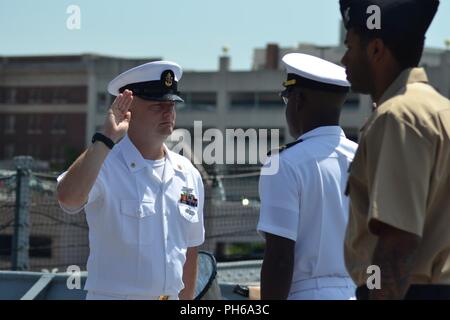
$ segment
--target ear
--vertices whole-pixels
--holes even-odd
[[[370,41],[367,46],[367,54],[370,62],[378,63],[383,60],[384,57],[386,53],[387,48],[384,43],[384,41],[380,38],[375,38]]]

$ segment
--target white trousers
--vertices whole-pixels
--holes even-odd
[[[344,277],[322,277],[318,278],[307,279],[295,282],[291,285],[291,289],[287,300],[356,300],[355,294],[356,286],[350,278]]]

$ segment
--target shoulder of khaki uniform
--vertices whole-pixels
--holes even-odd
[[[304,140],[300,140],[302,139],[295,141],[282,146],[280,148],[272,150],[267,153],[267,156],[270,156],[279,153],[283,152],[283,151],[292,147],[303,141]]]

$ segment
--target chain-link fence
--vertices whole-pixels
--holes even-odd
[[[205,192],[206,199],[205,220],[206,238],[205,245],[205,249],[214,252],[218,261],[258,258],[262,257],[262,239],[256,232],[256,226],[259,214],[259,202],[258,189],[259,171],[248,172],[244,172],[231,174],[219,174],[213,177],[212,182],[212,186],[208,186]]]
[[[0,171],[0,269],[5,270],[14,269],[40,271],[44,269],[51,271],[55,268],[62,272],[70,265],[85,266],[89,253],[88,230],[84,212],[74,215],[68,215],[61,210],[56,199],[56,173],[29,172],[27,183],[29,190],[28,195],[19,193],[20,176],[19,171]],[[206,234],[206,239],[201,249],[214,253],[218,261],[260,258],[262,254],[262,238],[255,232],[259,213],[258,183],[259,171],[252,168],[230,174],[228,170],[210,175],[204,180],[205,188],[205,198],[204,219]],[[28,253],[26,265],[20,265],[20,252],[23,254],[25,249]],[[18,216],[23,215],[24,211],[27,216],[26,220],[18,220]],[[29,197],[29,202],[17,198]]]

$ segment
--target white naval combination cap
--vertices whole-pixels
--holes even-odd
[[[291,53],[286,55],[281,59],[286,68],[287,74],[287,80],[282,84],[287,88],[295,86],[326,91],[341,92],[349,92],[350,84],[347,79],[345,68],[317,57],[305,54],[297,53]]]
[[[168,61],[154,61],[135,67],[124,72],[113,79],[108,86],[108,92],[114,96],[118,95],[127,89],[132,91],[134,95],[146,100],[159,101],[168,101],[183,102],[183,99],[178,95],[180,94],[177,90],[177,84],[182,76],[182,68],[176,63]]]

